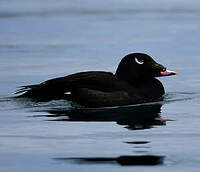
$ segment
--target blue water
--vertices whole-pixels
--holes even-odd
[[[4,172],[67,171],[80,171],[84,172],[101,171],[128,171],[199,171],[200,165],[200,130],[199,126],[200,120],[199,108],[200,102],[199,56],[200,22],[200,2],[196,0],[190,1],[169,0],[165,1],[150,0],[146,1],[142,0],[109,0],[103,1],[79,0],[67,1],[61,0],[57,1],[49,0],[42,1],[28,0],[19,0],[14,2],[9,0],[1,0],[0,5],[0,171]],[[16,100],[11,97],[18,86],[36,83],[55,77],[67,75],[75,72],[91,70],[102,70],[114,72],[119,62],[123,56],[132,52],[144,52],[154,57],[155,60],[173,70],[179,71],[179,75],[174,77],[160,78],[166,90],[164,100],[142,105],[110,108],[104,109],[74,109],[69,102],[63,100],[47,102],[34,102],[29,99]]]

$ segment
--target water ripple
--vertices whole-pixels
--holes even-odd
[[[115,10],[109,9],[80,9],[76,8],[72,9],[66,8],[59,8],[57,9],[51,9],[40,11],[41,10],[29,11],[18,11],[14,12],[12,11],[8,11],[0,12],[0,18],[7,18],[26,17],[50,17],[54,16],[73,15],[81,15],[79,16],[88,15],[139,15],[143,14],[147,15],[151,14],[156,15],[167,15],[165,14],[176,15],[182,14],[186,15],[190,14],[199,16],[200,14],[200,10],[198,9],[177,8],[161,9],[162,8],[154,9],[119,9]]]

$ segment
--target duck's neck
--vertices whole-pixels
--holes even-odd
[[[134,75],[132,74],[130,78],[130,75],[124,75],[124,74],[117,71],[115,74],[116,77],[121,80],[128,82],[129,84],[137,86],[138,84],[138,86],[140,85],[144,85],[145,83],[155,79],[156,78],[150,78],[140,77],[136,74]]]
[[[157,79],[153,77],[147,78],[141,78],[132,76],[132,77],[125,75],[119,75],[121,74],[116,72],[115,76],[119,79],[127,82],[132,86],[134,87],[134,93],[135,91],[140,94],[141,94],[147,98],[148,100],[150,96],[150,98],[155,99],[162,97],[165,93],[164,87],[163,86],[161,82]]]
[[[137,91],[141,93],[138,93],[144,96],[147,100],[152,99],[150,100],[155,100],[161,97],[165,94],[165,92],[164,88],[162,84],[158,79],[154,78],[151,79],[153,80],[149,80],[137,86]]]

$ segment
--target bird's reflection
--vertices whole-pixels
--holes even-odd
[[[110,157],[88,157],[70,158],[54,158],[54,160],[60,161],[68,163],[70,162],[74,162],[80,164],[118,164],[123,166],[138,165],[158,165],[163,164],[164,156],[146,155],[142,155],[140,156],[128,156]]]
[[[155,104],[146,104],[134,106],[127,106],[111,108],[96,108],[92,109],[84,108],[64,109],[51,109],[45,110],[49,114],[43,116],[50,118],[52,118],[47,120],[60,121],[74,121],[95,122],[106,122],[113,121],[120,125],[122,125],[131,130],[148,129],[156,125],[166,125],[166,120],[161,119],[161,110],[162,104],[158,103],[153,103]],[[34,117],[37,117],[42,115],[38,115]]]
[[[130,106],[126,106],[107,108],[77,108],[69,109],[56,108],[44,110],[39,110],[48,113],[45,115],[38,115],[34,117],[45,117],[51,121],[67,121],[74,122],[72,121],[93,122],[115,122],[119,125],[121,125],[131,130],[137,130],[148,129],[156,125],[166,125],[166,120],[161,119],[161,111],[162,103],[153,103],[151,104],[146,104]],[[133,145],[134,151],[133,149],[134,155],[123,155],[115,157],[87,157],[89,156],[83,157],[59,157],[53,158],[54,160],[66,163],[91,164],[115,164],[123,166],[138,165],[158,165],[163,164],[165,156],[149,155],[147,149],[151,148],[147,144],[151,142],[147,140],[137,140],[129,141],[124,141],[124,143],[131,146]],[[141,155],[135,155],[135,153],[139,154]]]

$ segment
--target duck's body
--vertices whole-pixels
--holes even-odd
[[[24,92],[23,94],[17,97],[27,97],[35,99],[42,101],[46,100],[59,99],[66,99],[84,106],[89,107],[97,107],[114,106],[134,104],[141,103],[149,102],[159,98],[164,95],[164,88],[162,84],[159,80],[155,79],[154,76],[159,76],[161,72],[165,72],[167,70],[163,66],[158,64],[152,59],[148,56],[144,54],[138,53],[127,55],[122,61],[121,61],[115,74],[109,72],[97,71],[81,72],[66,76],[45,81],[40,84],[34,85],[30,85],[22,87],[17,93]],[[138,58],[143,57],[143,60],[146,60],[147,65],[153,64],[156,70],[152,70],[152,66],[148,68],[146,67],[141,68],[141,64],[135,63],[134,58]],[[137,74],[141,71],[143,70],[142,74]],[[167,75],[173,75],[171,73]]]

